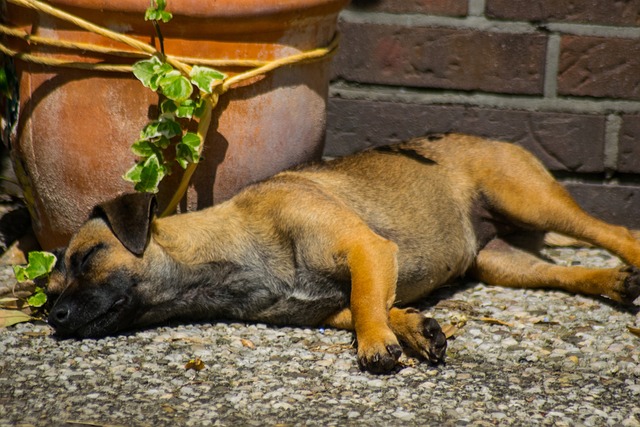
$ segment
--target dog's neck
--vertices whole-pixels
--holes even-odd
[[[250,232],[243,218],[231,204],[226,203],[205,210],[166,217],[154,221],[152,227],[151,240],[158,244],[165,252],[169,256],[177,262],[184,265],[197,265],[223,261],[233,261],[233,258],[244,252],[251,243]]]

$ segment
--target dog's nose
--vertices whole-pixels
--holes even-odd
[[[69,322],[70,318],[70,308],[66,305],[62,305],[58,304],[52,309],[48,318],[48,323],[56,329],[64,328]]]

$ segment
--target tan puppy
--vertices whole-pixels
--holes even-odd
[[[154,218],[154,198],[143,194],[126,195],[96,208],[94,215],[72,239],[50,281],[49,291],[54,302],[49,321],[60,336],[97,337],[172,319],[234,319],[282,325],[326,325],[354,330],[358,341],[358,361],[362,367],[373,372],[392,371],[402,351],[401,342],[434,363],[443,360],[447,343],[436,321],[407,306],[454,278],[467,274],[492,285],[534,288],[545,287],[592,295],[603,295],[619,302],[632,302],[639,294],[640,243],[623,227],[609,225],[586,214],[531,154],[514,145],[461,135],[436,135],[282,173],[249,187],[229,201],[205,210],[159,219]],[[606,248],[626,261],[631,267],[607,269],[555,266],[536,256],[546,231],[555,231]]]

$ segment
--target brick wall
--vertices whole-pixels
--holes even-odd
[[[587,210],[606,220],[640,228],[640,0],[356,0],[341,15],[342,44],[334,63],[334,77],[330,94],[326,155],[335,156],[432,132],[464,132],[515,142],[534,152],[567,187]]]

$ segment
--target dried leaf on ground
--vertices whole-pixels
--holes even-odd
[[[355,343],[349,344],[338,344],[326,345],[322,344],[318,345],[313,345],[309,347],[310,351],[327,353],[334,354],[339,354],[354,349]]]
[[[440,300],[435,307],[437,309],[444,309],[461,311],[471,315],[475,315],[476,311],[475,307],[471,304],[465,301],[459,300]]]
[[[19,299],[15,297],[7,297],[3,298],[0,298],[0,307],[7,309],[17,309],[18,305]]]
[[[456,326],[452,324],[449,324],[442,326],[442,330],[446,338],[449,339],[453,337],[453,336],[461,329]]]
[[[451,323],[459,329],[463,327],[467,324],[468,320],[467,316],[463,314],[453,314],[450,318]]]
[[[48,336],[52,334],[52,330],[50,329],[40,329],[42,330],[28,331],[24,332],[23,335],[27,337],[37,337]]]
[[[511,327],[514,325],[512,324],[498,319],[487,317],[481,317],[477,319],[479,320],[486,323],[500,325]]]
[[[533,324],[553,325],[558,325],[559,323],[560,322],[550,320],[549,318],[545,317],[539,317],[531,319]]]
[[[638,337],[640,337],[640,328],[629,326],[627,326],[627,328],[629,331],[629,332]]]
[[[192,370],[199,371],[203,370],[206,366],[205,364],[200,358],[196,357],[196,358],[189,360],[185,365],[185,369],[188,370]]]
[[[10,326],[18,323],[27,322],[33,319],[31,316],[18,310],[8,310],[0,309],[0,328]]]
[[[403,354],[398,362],[399,362],[400,366],[404,368],[407,367],[415,367],[419,365],[420,363],[418,359],[413,357],[407,357]]]
[[[0,284],[0,298],[19,298],[26,299],[34,293],[35,289],[35,285],[32,281],[20,283],[14,282],[7,284]]]
[[[188,336],[184,334],[180,333],[176,333],[169,336],[165,335],[156,337],[152,340],[155,342],[176,342],[176,341],[194,344],[212,344],[212,340],[205,338]]]
[[[251,341],[247,339],[242,339],[240,340],[243,346],[248,348],[252,349],[252,350],[256,348],[255,344]]]

